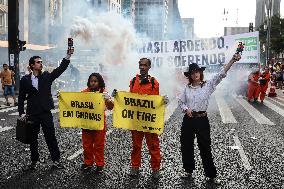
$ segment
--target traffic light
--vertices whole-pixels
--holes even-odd
[[[253,32],[253,23],[249,23],[249,32]]]
[[[26,41],[24,41],[18,40],[19,51],[25,51],[26,49],[26,47],[24,47],[26,43]]]

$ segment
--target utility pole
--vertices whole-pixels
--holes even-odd
[[[15,91],[18,92],[19,88],[20,77],[19,66],[19,55],[20,51],[23,51],[27,48],[23,46],[27,43],[24,41],[19,40],[19,27],[18,29],[19,23],[19,1],[17,0],[9,0],[8,3],[8,53],[9,65],[10,69],[14,71],[15,73],[14,80],[15,78]]]
[[[266,38],[267,36],[266,43],[266,64],[268,67],[268,63],[270,58],[270,41],[271,25],[271,14],[272,4],[272,0],[267,0],[266,6],[267,10],[267,34]]]

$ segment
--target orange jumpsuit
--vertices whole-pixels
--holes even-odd
[[[258,71],[257,73],[253,73],[249,76],[248,87],[248,99],[249,101],[253,99],[256,100],[258,99],[259,91],[259,85],[258,80],[260,76]]]
[[[261,74],[261,77],[266,80],[266,83],[264,85],[260,85],[260,91],[259,89],[260,96],[260,100],[263,101],[265,97],[265,96],[268,86],[270,79],[270,73],[268,72],[269,73],[265,73]]]
[[[161,159],[160,152],[159,139],[157,134],[133,130],[131,131],[132,135],[132,143],[133,147],[131,155],[131,161],[132,167],[138,169],[141,165],[141,153],[142,143],[144,136],[145,136],[148,149],[150,153],[151,158],[150,161],[151,167],[153,171],[157,171],[160,169],[160,165]],[[159,84],[156,79],[154,81],[154,85],[152,89],[152,84],[150,80],[150,75],[148,79],[149,82],[145,84],[140,84],[140,82],[139,75],[136,75],[136,77],[133,87],[132,84],[132,79],[130,82],[130,92],[135,93],[142,94],[155,95],[159,95]]]
[[[105,165],[104,156],[105,139],[106,133],[106,117],[104,114],[104,129],[102,130],[94,130],[82,129],[82,140],[83,146],[84,164],[87,165],[93,165],[95,161],[97,167],[98,166],[102,167]],[[106,102],[106,106],[108,110],[113,108],[113,104],[110,104]],[[83,92],[90,92],[92,91],[88,88],[82,91]]]

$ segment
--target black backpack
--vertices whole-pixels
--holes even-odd
[[[154,83],[155,78],[153,77],[151,77],[150,81],[152,85],[152,89],[153,91],[154,87],[155,81]],[[131,87],[132,89],[135,83],[136,77],[134,77],[131,82]]]

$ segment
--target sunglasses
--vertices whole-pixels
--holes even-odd
[[[42,61],[35,61],[35,63],[42,63]]]

